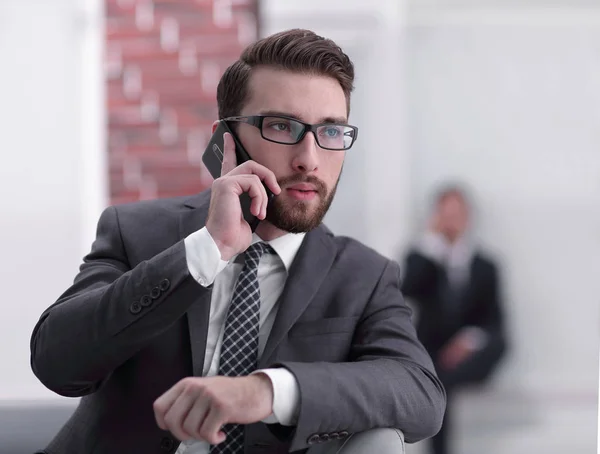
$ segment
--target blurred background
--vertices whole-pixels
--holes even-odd
[[[193,193],[208,187],[211,180],[200,161],[216,114],[215,89],[221,74],[247,44],[262,36],[291,27],[309,28],[336,41],[352,58],[358,71],[350,121],[360,127],[360,139],[348,155],[336,200],[326,220],[335,233],[353,236],[398,261],[426,222],[431,192],[446,179],[465,181],[474,192],[477,235],[501,262],[510,350],[490,383],[480,389],[464,391],[458,400],[455,441],[458,453],[593,453],[597,443],[599,313],[600,195],[600,5],[597,0],[307,0],[0,0],[0,119],[4,165],[0,166],[0,196],[3,293],[0,322],[0,452],[7,452],[6,437],[32,434],[31,414],[43,419],[56,408],[72,409],[74,401],[53,395],[38,382],[29,368],[29,337],[38,317],[70,284],[93,239],[99,214],[107,204]],[[47,416],[45,421],[56,430],[61,419]],[[410,447],[411,454],[425,452],[419,444]]]

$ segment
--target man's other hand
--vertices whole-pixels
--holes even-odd
[[[181,441],[193,439],[202,440],[214,445],[223,442],[226,437],[221,428],[227,423],[249,424],[261,421],[272,413],[273,395],[272,383],[267,375],[261,373],[242,377],[189,377],[181,380],[156,400],[153,406],[156,420],[159,427],[164,430],[168,430]]]

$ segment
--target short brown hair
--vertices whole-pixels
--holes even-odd
[[[248,97],[248,87],[252,68],[259,66],[269,66],[295,72],[332,77],[338,81],[344,92],[347,104],[347,114],[350,109],[350,95],[353,89],[354,67],[349,57],[333,41],[322,37],[309,30],[293,29],[275,34],[253,43],[244,50],[238,61],[229,66],[221,78],[217,90],[218,116],[222,118],[239,115]]]

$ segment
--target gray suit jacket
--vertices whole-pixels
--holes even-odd
[[[160,454],[176,451],[178,440],[156,426],[151,403],[181,378],[202,373],[212,288],[203,288],[188,274],[183,238],[205,225],[210,197],[210,191],[191,197],[140,202],[106,209],[100,218],[96,239],[71,287],[43,313],[33,332],[31,342],[31,368],[44,385],[62,396],[83,397],[75,413],[45,450],[51,454]],[[445,392],[436,375],[429,356],[417,339],[408,308],[400,294],[399,266],[350,238],[336,237],[323,226],[308,233],[295,259],[280,301],[280,308],[258,367],[287,367],[296,377],[300,388],[301,400],[298,424],[294,428],[258,423],[246,427],[246,453],[275,453],[302,450],[319,443],[378,427],[394,427],[402,430],[410,443],[434,435],[439,429],[445,407]]]

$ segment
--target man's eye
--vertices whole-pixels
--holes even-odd
[[[271,128],[277,131],[285,131],[289,129],[289,125],[285,123],[279,122],[277,123],[272,123],[268,126]]]
[[[338,136],[340,133],[339,129],[334,127],[330,127],[332,128],[327,128],[324,130],[324,134],[330,138],[334,138]]]

